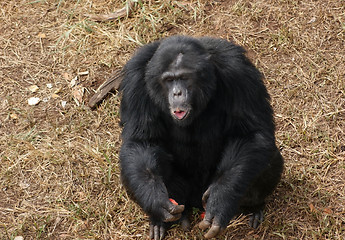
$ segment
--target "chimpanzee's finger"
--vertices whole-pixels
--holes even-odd
[[[249,218],[249,226],[254,228],[256,229],[264,219],[264,214],[262,210],[257,211],[259,212],[252,213],[250,217]]]
[[[183,212],[185,208],[185,206],[183,205],[175,205],[171,203],[170,203],[167,209],[171,214],[178,214]]]
[[[164,226],[150,224],[150,239],[159,240],[163,239],[166,230]]]
[[[210,186],[205,192],[202,197],[202,204],[204,209],[206,210],[206,204],[208,199],[210,195]]]
[[[216,225],[212,224],[211,229],[210,227],[209,231],[203,236],[207,239],[213,238],[219,235],[224,229],[222,228],[218,225]]]
[[[206,212],[205,215],[204,219],[199,223],[199,228],[203,230],[204,230],[211,226],[212,222],[212,220],[213,216],[208,212]]]
[[[164,212],[164,220],[162,221],[167,222],[171,222],[176,221],[181,218],[182,214],[181,213],[177,214],[173,214],[175,215],[168,213],[170,212],[165,211],[167,212]]]
[[[199,228],[203,230],[207,229],[207,228],[211,227],[205,235],[205,238],[208,239],[213,238],[219,235],[225,228],[221,227],[218,220],[217,221],[217,217],[213,217],[212,215],[207,212],[206,211],[205,218],[199,224]]]

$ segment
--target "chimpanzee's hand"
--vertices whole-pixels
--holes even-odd
[[[161,216],[161,220],[151,220],[150,225],[150,238],[155,240],[159,240],[163,238],[165,234],[166,230],[166,224],[164,223],[176,221],[181,218],[182,214],[184,210],[184,205],[178,205],[174,200],[170,199],[166,198],[168,199],[161,200],[159,209],[156,209],[156,214],[158,214]]]
[[[210,227],[209,231],[203,236],[207,239],[213,238],[217,236],[222,233],[225,229],[228,223],[228,220],[224,219],[224,213],[221,211],[225,211],[219,206],[223,206],[225,204],[221,204],[217,202],[222,200],[220,199],[216,199],[216,197],[213,197],[211,202],[207,203],[210,197],[211,187],[209,187],[203,195],[202,200],[204,208],[206,211],[204,219],[199,223],[199,229],[200,227],[203,231],[204,230]]]
[[[164,222],[172,222],[177,220],[180,219],[184,210],[184,205],[178,205],[178,204],[175,200],[170,198],[167,202],[165,198],[163,201],[162,205],[163,221]]]

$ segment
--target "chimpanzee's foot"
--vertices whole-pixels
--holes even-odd
[[[188,218],[188,214],[183,214],[180,220],[180,224],[182,229],[185,231],[190,231],[191,227],[191,224]]]
[[[249,218],[249,226],[252,227],[256,229],[264,219],[264,214],[263,210],[259,210],[259,211],[252,213]]]

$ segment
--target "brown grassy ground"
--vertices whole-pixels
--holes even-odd
[[[26,239],[146,239],[148,228],[147,216],[129,199],[119,181],[118,153],[120,144],[118,117],[119,100],[117,95],[107,99],[94,112],[84,105],[94,89],[116,69],[122,66],[138,46],[161,37],[177,34],[187,34],[195,36],[208,35],[231,39],[247,48],[250,56],[266,77],[265,81],[272,97],[277,127],[277,141],[286,160],[286,169],[281,183],[269,202],[265,221],[259,229],[254,231],[246,225],[247,220],[242,217],[231,223],[222,239],[344,239],[345,233],[345,6],[344,0],[312,1],[284,0],[162,1],[143,1],[129,18],[99,24],[84,17],[84,13],[109,13],[123,6],[123,1],[89,0],[70,1],[64,0],[10,0],[0,2],[0,234],[0,239],[12,239],[16,236],[22,236]],[[202,233],[195,226],[190,233],[184,233],[178,227],[169,231],[167,239],[201,239]],[[37,106],[29,106],[27,100],[31,97],[40,97],[41,101]],[[39,89],[34,93],[28,88],[36,84]],[[76,85],[72,87],[71,82],[76,76]]]

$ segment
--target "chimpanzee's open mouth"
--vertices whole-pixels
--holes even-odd
[[[188,115],[189,114],[189,110],[187,110],[176,108],[178,109],[172,109],[171,112],[173,117],[178,120],[181,120],[185,119]]]

